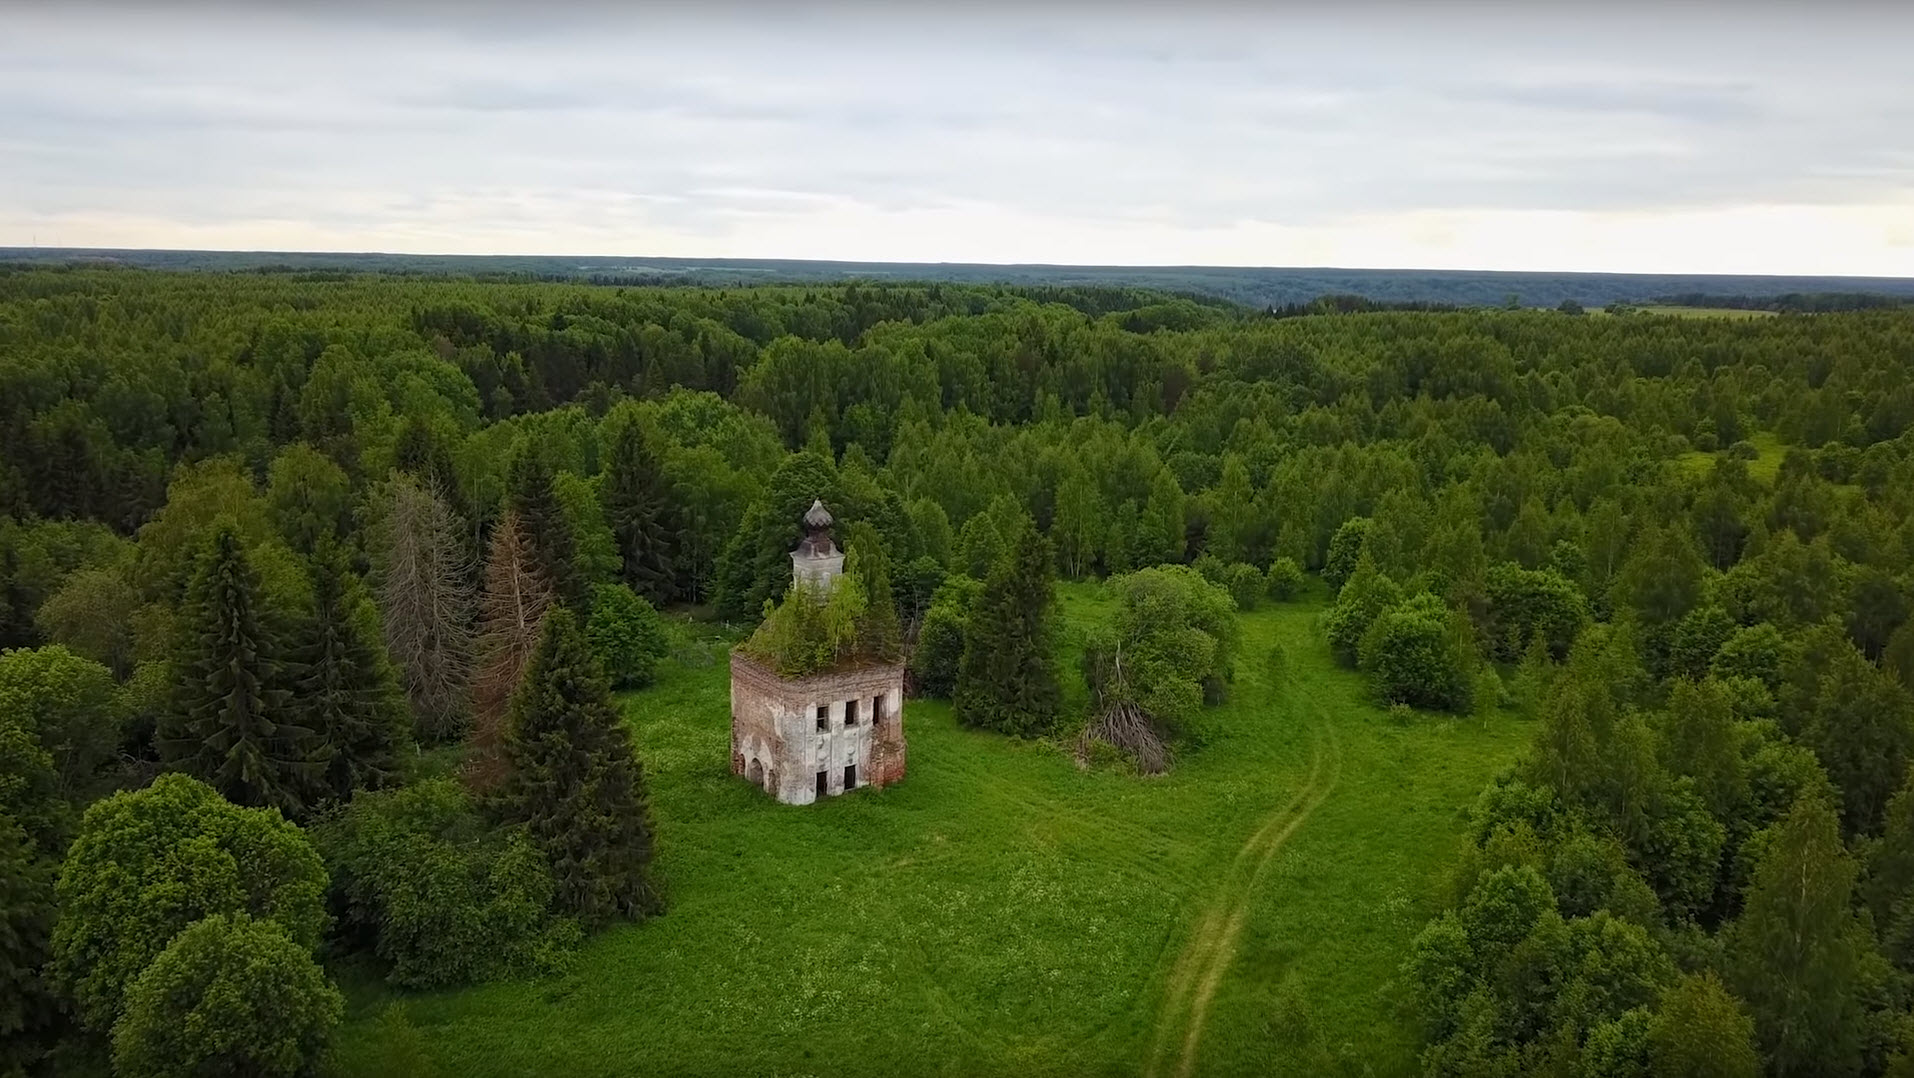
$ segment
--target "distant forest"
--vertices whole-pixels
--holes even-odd
[[[1326,296],[1348,295],[1388,304],[1420,303],[1466,307],[1500,306],[1555,307],[1568,300],[1592,308],[1618,303],[1746,307],[1779,310],[1835,310],[1914,299],[1914,278],[1509,272],[1478,271],[1174,266],[1148,267],[859,262],[809,260],[571,256],[482,256],[304,252],[242,252],[0,247],[0,263],[115,265],[172,270],[311,272],[447,275],[495,280],[568,281],[633,286],[841,283],[850,280],[889,283],[948,283],[1033,287],[1142,288],[1216,298],[1259,309],[1305,304]]]

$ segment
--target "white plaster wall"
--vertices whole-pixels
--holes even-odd
[[[871,735],[870,697],[860,699],[857,725],[844,726],[845,700],[811,700],[801,713],[792,714],[788,708],[780,708],[776,718],[780,734],[791,755],[797,757],[780,769],[778,799],[793,804],[810,804],[816,800],[816,772],[827,771],[829,797],[843,793],[844,767],[856,765],[860,787],[868,782]],[[828,705],[827,730],[816,729],[815,708],[820,704]]]

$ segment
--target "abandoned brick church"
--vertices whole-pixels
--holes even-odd
[[[902,724],[904,669],[900,663],[861,663],[804,677],[788,678],[739,649],[731,654],[732,770],[784,803],[805,804],[867,786],[881,787],[900,780],[905,774],[905,739]],[[806,536],[791,554],[794,586],[827,591],[843,571],[844,557],[831,536],[832,516],[818,500],[803,517]]]

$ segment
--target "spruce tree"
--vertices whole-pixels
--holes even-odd
[[[303,726],[285,688],[281,650],[259,608],[259,582],[230,519],[219,521],[203,550],[187,592],[183,620],[184,652],[177,661],[178,676],[171,710],[162,718],[156,737],[163,761],[204,781],[236,805],[277,807],[291,815],[304,811],[303,794],[324,770],[323,761],[315,760],[312,733]]]
[[[376,789],[397,783],[400,746],[409,739],[401,699],[392,668],[375,643],[376,617],[346,563],[344,552],[330,539],[322,540],[313,558],[314,613],[306,622],[294,652],[293,685],[304,726],[314,734],[316,755],[326,763],[317,794],[344,801],[360,788]]]
[[[620,426],[614,436],[603,475],[602,505],[623,565],[623,580],[639,595],[657,606],[673,598],[675,539],[670,526],[670,506],[666,499],[667,483],[638,423],[633,419]]]
[[[578,571],[574,536],[567,517],[554,489],[554,475],[542,452],[536,446],[526,445],[514,459],[509,484],[510,494],[508,508],[517,514],[536,565],[553,588],[558,601],[576,610],[587,610],[589,600],[583,575]]]
[[[539,643],[513,702],[506,747],[509,770],[499,799],[507,819],[524,825],[553,868],[558,907],[590,924],[620,917],[639,918],[660,909],[660,899],[647,878],[653,838],[643,770],[610,696],[606,680],[572,612],[561,607],[547,614]]]
[[[1026,515],[1018,520],[1005,552],[987,578],[970,619],[954,697],[955,712],[963,723],[1022,736],[1038,736],[1050,730],[1059,715],[1061,693],[1052,640],[1051,614],[1054,606],[1053,563],[1049,545]]]

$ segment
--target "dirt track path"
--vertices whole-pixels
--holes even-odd
[[[1193,1072],[1210,1002],[1235,956],[1236,949],[1262,876],[1284,845],[1333,788],[1339,776],[1340,756],[1332,733],[1319,717],[1314,729],[1310,769],[1307,779],[1292,799],[1269,815],[1238,851],[1174,962],[1157,1016],[1143,1073],[1149,1078],[1167,1074],[1188,1078]]]

